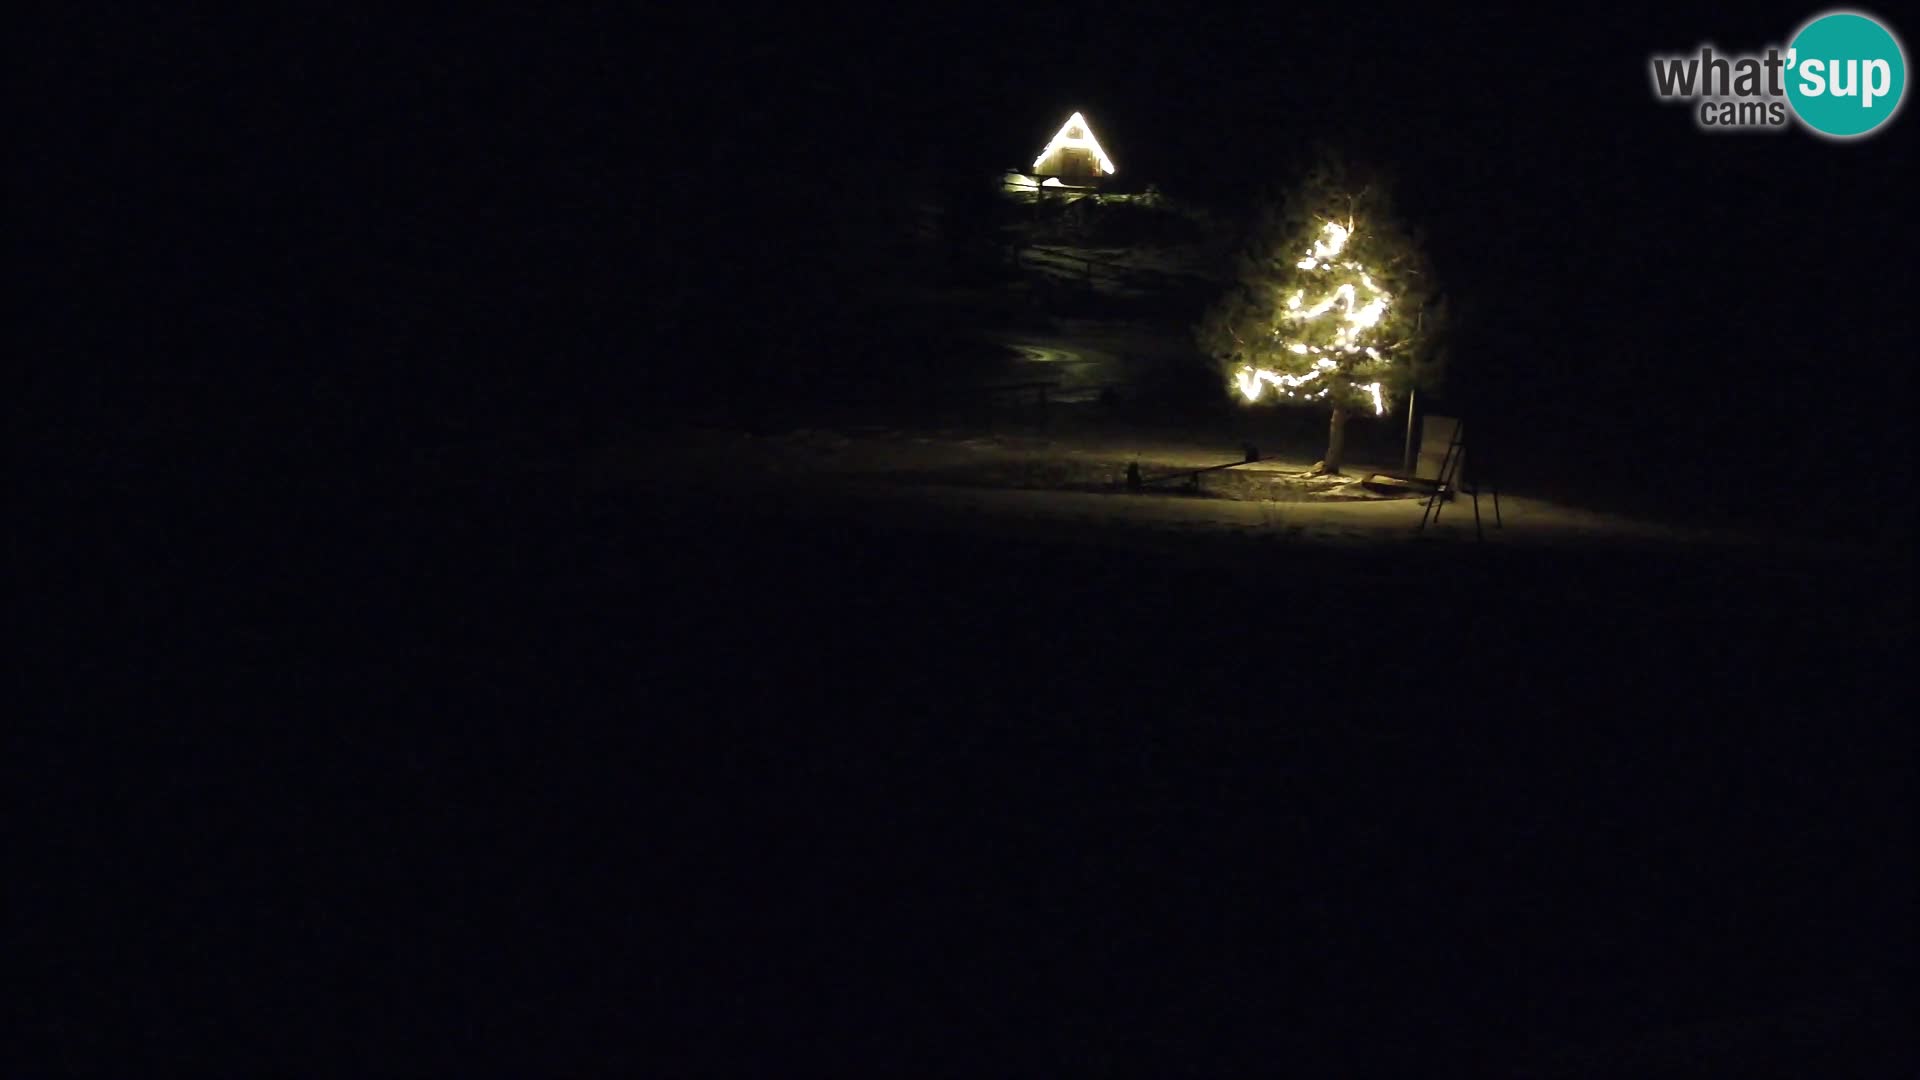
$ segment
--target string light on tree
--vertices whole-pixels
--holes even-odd
[[[1269,208],[1242,259],[1239,286],[1221,299],[1197,330],[1198,340],[1221,364],[1230,386],[1247,404],[1267,401],[1324,402],[1332,408],[1328,453],[1317,469],[1339,472],[1345,421],[1350,411],[1366,409],[1376,416],[1386,414],[1396,390],[1403,392],[1414,383],[1413,364],[1430,359],[1431,328],[1421,321],[1434,288],[1421,250],[1395,223],[1383,186],[1350,181],[1344,163],[1331,162],[1314,172],[1287,206]]]
[[[1270,367],[1247,365],[1236,373],[1236,385],[1248,402],[1259,400],[1267,384],[1286,392],[1330,372],[1351,376],[1362,361],[1376,365],[1384,360],[1378,348],[1361,341],[1364,332],[1378,327],[1393,298],[1358,261],[1338,259],[1352,234],[1352,225],[1327,220],[1306,255],[1295,263],[1295,269],[1314,273],[1329,290],[1311,306],[1305,305],[1306,288],[1296,288],[1288,294],[1278,325],[1271,332],[1287,352],[1299,356],[1317,355],[1313,369],[1296,374]],[[1377,416],[1385,413],[1385,401],[1379,380],[1363,383],[1349,379],[1351,387],[1369,399]],[[1304,326],[1333,313],[1331,340],[1327,345],[1310,342]],[[1328,352],[1341,359],[1327,359]]]

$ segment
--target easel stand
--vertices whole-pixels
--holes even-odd
[[[1466,444],[1464,433],[1465,423],[1463,419],[1456,423],[1441,466],[1439,479],[1424,508],[1420,531],[1423,532],[1430,517],[1437,525],[1444,502],[1451,500],[1457,488],[1464,486],[1473,499],[1476,540],[1484,540],[1479,504],[1480,484],[1462,485]],[[1500,513],[1498,487],[1491,482],[1487,486],[1492,498],[1497,527],[1504,528]],[[1476,454],[1476,462],[1482,462],[1481,458]]]

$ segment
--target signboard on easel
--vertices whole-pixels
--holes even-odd
[[[1421,440],[1414,473],[1417,479],[1438,482],[1452,441],[1459,424],[1459,418],[1427,414],[1421,421]],[[1464,476],[1464,447],[1458,452],[1461,459],[1455,473],[1456,488]]]

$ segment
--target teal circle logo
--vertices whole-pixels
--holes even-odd
[[[1801,121],[1816,132],[1833,138],[1849,138],[1864,135],[1883,125],[1898,109],[1903,98],[1905,69],[1903,49],[1892,33],[1874,18],[1851,12],[1836,12],[1817,17],[1802,28],[1789,44],[1786,91],[1790,104]]]

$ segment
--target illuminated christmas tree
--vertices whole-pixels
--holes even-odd
[[[1431,346],[1438,328],[1430,300],[1438,293],[1418,243],[1397,225],[1383,184],[1356,182],[1348,165],[1327,155],[1286,203],[1265,211],[1241,260],[1237,285],[1213,307],[1195,333],[1201,347],[1220,364],[1233,394],[1247,402],[1326,406],[1331,411],[1328,450],[1314,472],[1339,473],[1343,462],[1346,419],[1355,410],[1381,416],[1416,383],[1425,384],[1438,375]]]

